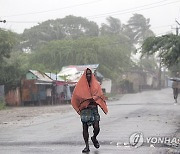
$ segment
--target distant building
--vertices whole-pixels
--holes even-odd
[[[64,79],[56,74],[52,73],[44,73],[53,80],[52,93],[52,103],[54,104],[58,104],[70,102],[72,96],[72,92],[75,86],[75,84],[76,82],[65,81]]]
[[[66,81],[71,82],[76,82],[74,83],[78,82],[84,72],[84,71],[86,68],[90,68],[94,74],[96,78],[100,83],[101,85],[102,83],[102,87],[105,91],[110,93],[111,91],[111,80],[109,79],[104,79],[104,77],[101,73],[97,71],[99,64],[89,64],[87,65],[71,65],[63,67],[59,73],[57,75],[65,79]]]
[[[51,103],[51,101],[47,102],[47,98],[50,97],[51,97],[51,93],[52,89],[53,80],[46,75],[45,73],[35,70],[29,70],[26,74],[24,78],[21,81],[21,98],[22,104],[30,104],[32,103],[36,105],[39,105],[47,103]]]
[[[59,76],[63,78],[67,81],[76,82],[78,82],[80,78],[84,72],[84,71],[86,68],[90,68],[92,70],[93,74],[97,68],[98,68],[99,64],[92,64],[88,65],[71,65],[62,67],[61,71],[57,74]]]

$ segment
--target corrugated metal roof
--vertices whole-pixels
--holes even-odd
[[[79,80],[83,73],[85,69],[90,68],[92,70],[93,74],[97,68],[98,68],[99,64],[90,64],[86,65],[74,65],[64,66],[58,74],[58,76],[62,77],[61,76],[67,77],[66,78],[66,80],[69,81],[75,82],[79,81]]]
[[[74,68],[78,71],[83,71],[87,68],[90,68],[94,73],[94,69],[95,70],[98,68],[99,64],[90,64],[86,65],[71,65],[62,67],[62,68],[61,72],[62,71],[65,69],[70,69]]]
[[[44,73],[53,80],[62,81],[64,81],[64,79],[57,75],[53,73]],[[57,78],[57,79],[56,80],[56,78]]]
[[[38,79],[39,81],[43,81],[52,82],[53,80],[46,75],[46,74],[36,70],[29,70],[29,72],[33,73]]]

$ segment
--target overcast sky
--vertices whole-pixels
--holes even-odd
[[[174,28],[178,25],[175,21],[176,18],[180,23],[180,0],[0,0],[0,20],[7,20],[7,22],[5,23],[0,22],[0,28],[10,29],[11,30],[18,33],[22,33],[25,28],[29,28],[49,19],[63,18],[68,15],[71,15],[85,17],[89,20],[95,21],[99,26],[103,23],[106,23],[106,17],[111,16],[119,19],[125,25],[127,21],[135,12],[141,14],[146,18],[150,18],[151,29],[158,35],[166,34],[168,32],[175,32]]]

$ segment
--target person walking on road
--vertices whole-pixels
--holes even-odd
[[[101,87],[99,83],[95,77],[92,73],[92,72],[88,67],[84,72],[82,76],[78,82],[73,92],[71,103],[73,107],[79,115],[80,115],[83,129],[83,136],[85,144],[85,148],[82,151],[82,153],[86,153],[90,151],[89,146],[89,134],[88,130],[89,126],[93,126],[93,135],[91,138],[92,141],[95,148],[99,148],[101,146],[100,145],[97,139],[97,135],[99,134],[100,130],[99,122],[100,120],[100,116],[98,112],[98,106],[103,110],[106,115],[108,111],[108,109],[105,101],[105,97],[102,91]]]
[[[173,81],[172,86],[173,90],[173,94],[175,102],[176,103],[177,103],[178,93],[179,89],[178,88],[178,82],[177,81]]]
[[[173,90],[173,94],[175,102],[176,104],[177,102],[177,100],[180,87],[180,82],[178,82],[178,81],[174,79],[172,85]],[[179,77],[179,73],[178,74],[177,72],[176,77]]]

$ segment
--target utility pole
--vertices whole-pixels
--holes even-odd
[[[179,34],[179,30],[180,28],[178,27],[176,27],[176,33],[177,37]],[[180,23],[176,20],[175,20],[178,25],[180,25]]]
[[[158,89],[161,89],[162,87],[161,81],[161,77],[162,71],[161,72],[162,66],[162,59],[160,55],[160,57],[159,70],[158,75],[159,81],[158,85]]]
[[[180,26],[179,28],[178,26],[179,24],[179,27],[180,25],[180,22],[177,21],[177,19],[175,19],[175,23],[176,22],[178,25],[175,27],[177,28],[172,28],[170,29],[175,29],[176,30],[176,34],[178,37],[179,33]]]

